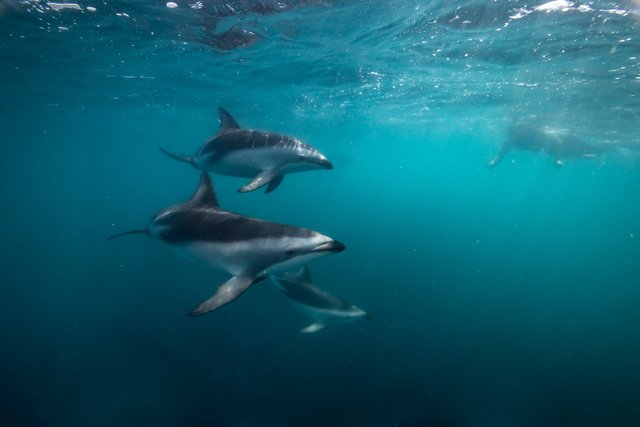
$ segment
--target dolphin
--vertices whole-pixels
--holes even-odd
[[[563,159],[568,158],[594,158],[599,156],[606,151],[621,147],[616,144],[602,143],[595,144],[589,143],[576,136],[548,128],[543,128],[526,124],[514,124],[509,128],[508,135],[499,152],[488,164],[489,169],[496,166],[508,153],[513,148],[515,148],[527,151],[545,153],[551,155],[554,159],[555,165],[559,167],[563,166]]]
[[[134,234],[147,234],[169,245],[188,257],[214,268],[229,273],[232,277],[220,286],[214,294],[190,312],[189,316],[199,316],[215,310],[229,303],[238,297],[253,284],[262,281],[269,275],[295,269],[318,257],[340,252],[346,248],[343,244],[329,237],[309,229],[278,224],[233,213],[220,208],[208,173],[202,172],[197,189],[191,198],[183,203],[168,207],[152,217],[146,228],[116,234],[108,239]]]
[[[219,34],[211,34],[203,39],[204,43],[220,51],[228,51],[239,48],[249,47],[257,43],[264,38],[259,34],[244,28],[233,26],[228,30]]]
[[[161,151],[173,159],[188,163],[201,170],[229,176],[252,178],[249,183],[238,189],[238,193],[253,191],[267,185],[265,193],[269,193],[276,189],[282,181],[285,174],[317,169],[333,169],[333,165],[329,161],[322,153],[311,146],[293,137],[260,130],[242,129],[231,115],[224,108],[219,108],[220,126],[219,132],[199,148],[196,154],[190,156],[172,153],[160,147]]]
[[[284,295],[315,320],[312,324],[300,330],[301,333],[314,333],[324,328],[327,324],[345,320],[360,319],[371,319],[370,315],[363,310],[341,299],[335,297],[315,286],[311,278],[308,266],[305,265],[295,272],[287,272],[273,276],[275,282],[280,288]]]

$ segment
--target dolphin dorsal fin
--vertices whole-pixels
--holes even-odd
[[[289,272],[287,274],[288,279],[300,284],[303,283],[313,283],[310,274],[309,267],[306,265],[295,271]]]
[[[223,133],[229,130],[236,129],[240,129],[240,127],[233,117],[231,116],[229,112],[219,106],[218,112],[219,110],[219,114],[220,126],[219,133]]]
[[[207,172],[203,172],[201,175],[200,180],[198,187],[192,197],[185,203],[191,206],[198,207],[208,206],[209,207],[219,207],[218,201],[214,191],[211,179]]]

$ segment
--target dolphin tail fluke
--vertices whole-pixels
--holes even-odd
[[[308,334],[317,332],[325,328],[325,324],[321,322],[316,322],[300,330],[301,333]]]
[[[187,315],[193,317],[200,316],[215,310],[229,303],[237,298],[249,288],[253,284],[264,280],[264,277],[258,278],[247,276],[234,276],[219,287],[214,295],[200,304]]]
[[[164,149],[163,147],[159,146],[160,151],[169,157],[179,161],[191,164],[193,163],[193,158],[190,156],[179,154],[172,153]]]
[[[148,229],[134,229],[136,230],[132,230],[124,232],[119,233],[109,237],[105,240],[110,240],[121,237],[129,235],[138,234],[149,234],[149,233]]]

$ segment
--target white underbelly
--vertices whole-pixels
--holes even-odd
[[[181,246],[177,248],[189,258],[199,263],[204,264],[213,269],[225,271],[234,276],[245,274],[250,271],[252,266],[258,263],[264,258],[266,258],[265,254],[253,249],[246,244],[234,242],[228,243],[193,242]]]
[[[297,161],[297,156],[288,151],[276,148],[259,148],[261,149],[242,150],[226,154],[213,164],[210,169],[214,172],[227,175],[236,176],[252,177],[261,171],[281,169],[284,164]]]
[[[256,276],[263,276],[291,271],[324,254],[325,253],[310,253],[302,255],[291,256],[287,254],[287,249],[296,246],[298,238],[281,239],[253,239],[244,241],[224,242],[193,242],[179,246],[176,248],[189,258],[204,264],[213,269],[225,271],[234,276],[250,274]]]

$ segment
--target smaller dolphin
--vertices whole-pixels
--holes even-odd
[[[251,178],[251,182],[238,189],[238,192],[250,192],[267,185],[266,193],[272,192],[279,186],[285,174],[317,169],[333,169],[332,165],[324,155],[311,146],[293,137],[260,130],[242,129],[230,114],[225,110],[219,107],[220,127],[219,132],[202,146],[197,153],[192,156],[171,153],[160,147],[161,151],[173,159],[188,163],[203,171],[209,171],[222,175]]]
[[[336,240],[312,230],[269,222],[233,213],[220,208],[209,175],[203,172],[197,189],[191,198],[184,203],[168,207],[154,216],[146,228],[116,234],[108,239],[134,234],[147,234],[171,246],[188,257],[214,268],[228,272],[232,277],[218,288],[215,294],[190,312],[189,316],[198,316],[220,308],[237,298],[253,284],[264,280],[268,275],[281,273],[296,268],[316,258],[343,251],[346,247]]]
[[[545,153],[553,156],[555,165],[559,167],[563,166],[563,159],[568,158],[594,158],[599,156],[606,151],[621,147],[615,144],[606,144],[602,143],[596,144],[587,143],[579,137],[547,128],[543,128],[526,124],[514,124],[509,129],[507,138],[498,154],[487,164],[489,168],[496,166],[509,152],[513,148],[534,152]]]
[[[345,320],[362,319],[371,319],[370,315],[361,309],[343,300],[337,298],[329,294],[323,290],[315,286],[311,278],[308,266],[304,266],[295,272],[287,272],[283,274],[274,276],[275,281],[282,291],[285,296],[295,303],[305,312],[317,321],[300,330],[301,333],[314,333],[324,328],[327,324]]]

